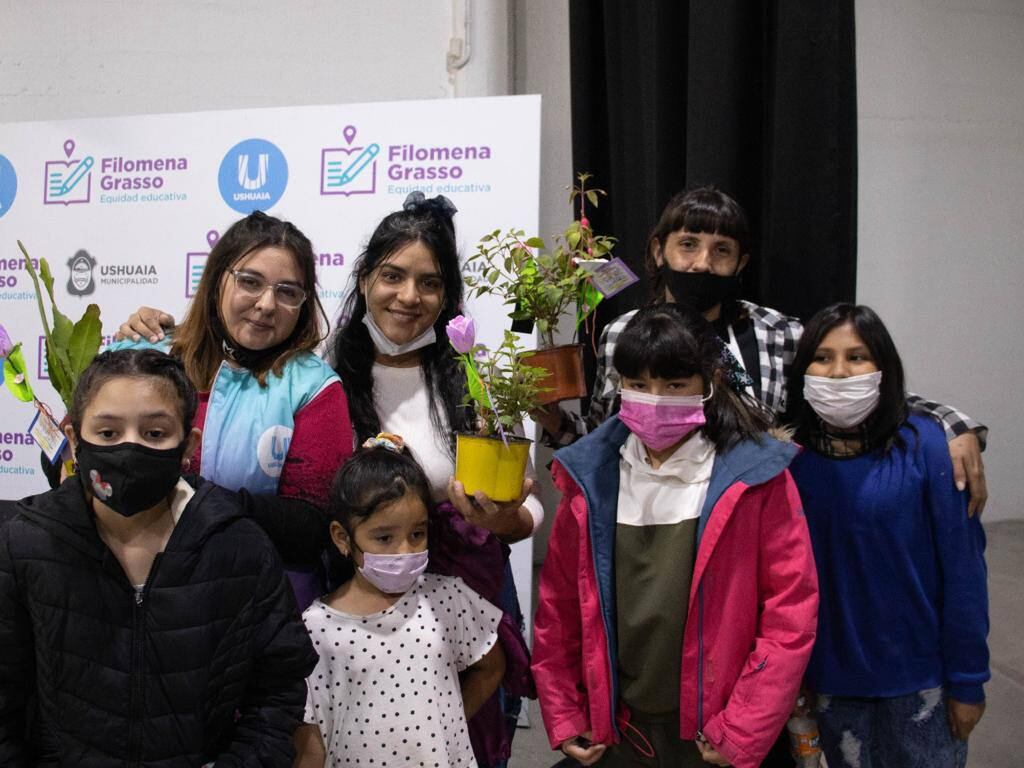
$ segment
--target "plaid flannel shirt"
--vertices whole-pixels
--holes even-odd
[[[761,399],[773,413],[780,414],[785,410],[787,377],[803,330],[800,320],[746,301],[740,301],[741,317],[750,317],[758,348]],[[597,368],[589,412],[586,417],[562,409],[559,430],[555,433],[543,432],[543,443],[556,448],[570,444],[598,426],[613,413],[620,385],[620,378],[612,363],[615,345],[619,335],[637,310],[633,310],[617,317],[603,329],[597,353]],[[907,403],[913,410],[930,415],[941,423],[949,440],[971,431],[977,435],[984,451],[988,429],[957,409],[908,393]]]

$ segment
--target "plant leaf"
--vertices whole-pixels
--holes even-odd
[[[72,322],[57,309],[53,290],[54,280],[48,263],[45,258],[41,258],[39,273],[51,301],[51,311],[53,318],[53,327],[48,342],[54,343],[61,348],[66,348],[70,342],[73,326]]]
[[[25,262],[26,268],[33,283],[36,295],[36,301],[42,324],[45,338],[49,340],[51,333],[48,320],[45,313],[37,274],[27,250],[20,240],[16,241],[25,258]]]
[[[57,347],[47,340],[46,347],[46,355],[49,377],[54,388],[58,393],[68,410],[70,410],[73,395],[74,385],[70,376],[70,363],[65,348]]]
[[[102,337],[102,328],[100,318],[100,308],[95,304],[89,304],[83,316],[75,323],[69,339],[68,352],[71,380],[76,382],[86,368],[90,364],[100,348]]]
[[[39,274],[43,282],[52,304],[55,300],[53,290],[54,280],[47,261],[44,257],[39,260],[40,265]]]
[[[11,350],[3,362],[4,382],[13,395],[20,401],[29,402],[33,400],[34,396],[27,374],[27,369],[21,347],[20,341]],[[15,381],[19,375],[23,377],[21,382]]]
[[[466,370],[468,394],[473,400],[485,408],[490,408],[492,407],[479,373],[474,364],[465,365]]]
[[[525,241],[525,245],[532,248],[544,248],[545,244],[543,239],[535,236],[530,238]]]

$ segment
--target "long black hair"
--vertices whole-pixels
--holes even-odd
[[[706,423],[702,430],[706,437],[714,443],[717,450],[724,451],[744,439],[757,440],[771,424],[771,419],[763,406],[748,395],[734,390],[729,382],[732,377],[723,360],[723,345],[709,322],[699,313],[683,305],[672,303],[660,303],[640,309],[629,321],[616,342],[612,364],[622,377],[637,378],[645,374],[658,378],[683,378],[699,374],[706,383],[713,383],[714,391],[704,408]]]
[[[795,355],[787,385],[787,409],[783,421],[795,429],[797,440],[808,444],[821,429],[820,419],[804,398],[804,376],[826,334],[838,327],[849,324],[864,343],[882,374],[879,403],[863,424],[867,445],[888,451],[895,445],[902,447],[904,443],[898,433],[910,414],[906,399],[904,371],[901,360],[891,336],[881,319],[869,306],[846,303],[835,303],[821,310],[812,317],[806,325]]]
[[[429,393],[430,420],[438,435],[448,433],[450,449],[454,453],[454,439],[450,431],[471,429],[471,410],[460,407],[465,391],[465,380],[455,356],[446,341],[445,325],[460,312],[463,298],[463,283],[456,243],[452,208],[435,199],[426,199],[413,193],[407,200],[404,208],[388,215],[380,222],[355,264],[348,296],[342,308],[341,324],[331,339],[331,361],[345,387],[352,424],[358,443],[380,432],[380,420],[374,406],[374,383],[372,373],[375,350],[368,331],[362,321],[367,311],[366,297],[357,289],[359,285],[401,248],[418,241],[429,249],[437,262],[444,287],[444,301],[434,327],[439,341],[421,350],[421,368]]]

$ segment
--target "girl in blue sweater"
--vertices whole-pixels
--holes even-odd
[[[892,768],[964,766],[968,736],[984,712],[983,683],[989,679],[987,637],[988,626],[984,532],[978,518],[966,515],[966,494],[956,489],[941,427],[926,416],[907,413],[903,367],[890,335],[877,315],[869,307],[838,303],[819,312],[806,326],[793,363],[787,416],[805,450],[790,467],[803,499],[819,574],[820,602],[818,636],[807,675],[807,686],[817,694],[817,713],[823,749],[831,767]]]

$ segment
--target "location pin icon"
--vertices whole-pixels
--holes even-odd
[[[343,136],[346,142],[350,145],[353,141],[355,137],[356,133],[356,128],[351,125],[347,125],[343,130]]]
[[[76,145],[73,139],[69,139],[64,142],[63,146],[66,156],[69,160],[71,156],[74,151]]]
[[[219,233],[215,230],[210,230],[207,234],[207,239],[208,243],[211,248],[216,244],[219,239]]]

